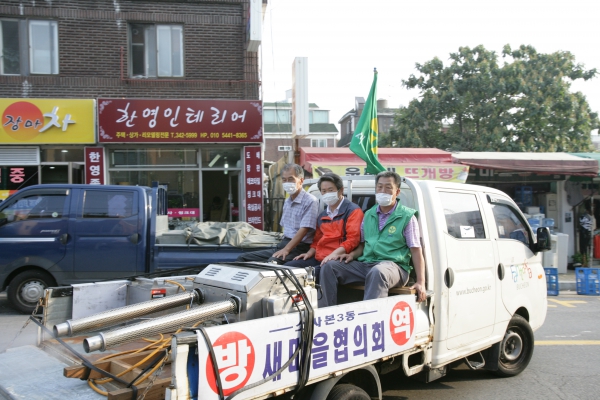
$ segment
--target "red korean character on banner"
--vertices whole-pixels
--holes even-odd
[[[453,176],[453,169],[449,167],[450,168],[439,168],[438,173],[439,173],[439,177],[443,180],[451,180]]]
[[[233,331],[222,335],[214,342],[213,347],[217,365],[219,369],[223,392],[226,396],[243,387],[247,383],[251,376],[255,365],[255,351],[252,343],[248,337],[241,333]],[[216,381],[212,359],[208,355],[206,363],[206,378],[211,388],[215,393],[219,393],[216,385]]]

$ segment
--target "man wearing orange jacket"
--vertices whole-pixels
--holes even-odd
[[[359,206],[344,198],[343,193],[343,180],[337,175],[330,172],[320,177],[317,185],[323,201],[327,206],[325,210],[320,213],[317,219],[317,225],[313,241],[308,251],[296,257],[285,264],[286,266],[301,267],[316,267],[315,275],[318,281],[320,266],[339,255],[347,254],[356,248],[360,241],[360,228],[364,215]]]

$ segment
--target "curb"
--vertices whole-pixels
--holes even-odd
[[[560,281],[560,278],[559,280],[559,291],[576,291],[576,281]]]

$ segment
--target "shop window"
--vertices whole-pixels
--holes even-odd
[[[58,74],[59,65],[58,58],[58,25],[56,21],[46,20],[30,20],[0,19],[0,74],[7,75],[50,74]]]
[[[240,170],[242,162],[241,159],[241,153],[239,148],[222,147],[220,148],[202,148],[202,167],[205,169],[209,168],[220,169],[235,169]]]
[[[447,232],[452,236],[458,239],[481,239],[486,237],[481,212],[475,194],[465,193],[440,192],[440,198],[444,210]]]
[[[196,149],[186,149],[178,148],[170,149],[148,148],[146,149],[128,149],[110,150],[109,157],[110,167],[123,167],[134,168],[184,166],[191,167],[198,167]]]
[[[162,25],[140,24],[130,24],[130,47],[131,75],[134,77],[183,77],[184,58],[183,57],[183,27],[179,25]]]

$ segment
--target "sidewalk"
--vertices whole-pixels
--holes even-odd
[[[559,289],[560,292],[565,291],[572,291],[576,292],[576,283],[575,270],[569,270],[568,268],[567,273],[563,274],[559,273],[558,275]]]
[[[575,270],[567,269],[567,273],[563,274],[559,273],[558,275],[559,287],[559,291],[571,291],[576,292],[577,288],[576,287],[576,283]],[[591,267],[596,268],[600,268],[600,259],[593,259]]]

